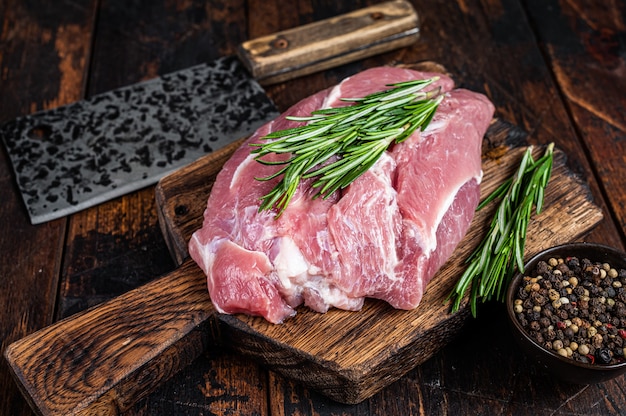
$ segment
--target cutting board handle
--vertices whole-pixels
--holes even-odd
[[[419,21],[418,16],[412,5],[407,0],[397,0],[379,4],[352,12],[248,41],[242,44],[238,51],[239,57],[257,81],[263,85],[268,85],[326,69],[413,44],[419,37]]]
[[[119,414],[129,409],[132,404],[200,356],[210,343],[219,341],[219,331],[215,311],[209,297],[203,272],[189,259],[171,273],[98,306],[58,322],[10,345],[5,352],[5,356],[22,392],[35,412],[44,415],[74,415]]]

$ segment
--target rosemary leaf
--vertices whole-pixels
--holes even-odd
[[[401,143],[416,131],[425,129],[431,121],[438,106],[444,97],[439,89],[424,90],[439,78],[435,77],[428,79],[403,82],[389,85],[389,89],[371,94],[362,98],[343,98],[342,101],[351,102],[352,105],[317,110],[304,117],[288,117],[289,120],[307,123],[300,126],[273,132],[262,138],[263,143],[252,143],[255,159],[265,165],[285,165],[275,173],[255,179],[262,181],[270,180],[282,175],[281,179],[269,193],[261,198],[260,210],[276,209],[278,218],[288,205],[302,179],[313,178],[312,185],[318,192],[312,196],[326,198],[338,190],[346,187],[369,169],[392,143]],[[290,155],[286,160],[272,161],[263,158],[272,153]],[[328,164],[331,157],[337,158]]]
[[[527,228],[535,206],[535,214],[541,213],[545,192],[552,170],[554,143],[547,146],[543,156],[535,161],[532,155],[532,145],[525,151],[516,173],[496,189],[476,209],[483,209],[488,203],[499,200],[499,204],[493,217],[487,234],[465,262],[469,264],[447,299],[452,299],[452,313],[457,311],[465,294],[470,290],[469,303],[472,315],[476,316],[478,301],[483,302],[493,299],[503,301],[506,288],[516,268],[523,273],[524,269],[523,258]]]

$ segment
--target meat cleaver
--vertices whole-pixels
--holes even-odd
[[[209,153],[251,133],[261,125],[277,116],[278,112],[260,85],[273,84],[394,49],[410,45],[419,37],[418,15],[407,0],[395,0],[245,42],[239,46],[237,54],[98,95],[72,104],[31,114],[6,123],[0,127],[0,134],[6,146],[21,194],[33,225],[65,216],[155,183],[163,176]]]

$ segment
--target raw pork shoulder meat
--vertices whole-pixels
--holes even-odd
[[[406,69],[382,67],[368,70],[347,79],[335,87],[306,98],[273,121],[260,128],[229,160],[218,175],[207,204],[202,228],[194,233],[189,244],[190,255],[208,276],[208,289],[214,305],[221,312],[260,315],[272,323],[278,323],[295,314],[295,308],[303,303],[315,311],[324,312],[333,307],[349,310],[360,310],[366,297],[381,299],[398,309],[413,309],[420,303],[426,285],[451,254],[468,229],[478,202],[481,177],[481,148],[482,138],[493,116],[494,107],[484,95],[455,88],[451,79],[441,75],[437,85],[447,93],[428,128],[388,150],[372,168],[343,191],[325,199],[312,199],[310,187],[301,185],[285,212],[276,220],[274,211],[258,212],[260,197],[268,193],[278,181],[263,182],[253,179],[274,173],[276,167],[262,165],[254,160],[248,143],[257,142],[270,132],[296,126],[296,122],[285,120],[288,115],[306,116],[316,109],[341,105],[340,97],[353,98],[388,88],[386,84],[430,77],[436,75]]]

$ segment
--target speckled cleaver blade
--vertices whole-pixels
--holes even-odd
[[[0,132],[8,151],[24,201],[33,225],[67,215],[157,182],[163,176],[211,151],[249,134],[265,122],[276,117],[278,112],[261,87],[247,72],[236,57],[225,57],[212,62],[169,74],[156,79],[97,95],[88,100],[19,118],[2,126]]]
[[[67,215],[157,182],[161,177],[209,152],[249,134],[265,122],[279,114],[255,79],[265,86],[413,44],[419,36],[419,20],[416,12],[409,0],[392,0],[345,14],[244,42],[237,50],[239,58],[229,57],[166,75],[160,78],[95,96],[88,100],[23,117],[0,127],[0,135],[5,143],[32,223],[37,224]]]

